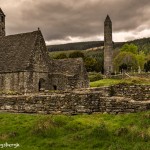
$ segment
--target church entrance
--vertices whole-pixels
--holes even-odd
[[[44,91],[45,89],[45,81],[42,77],[39,81],[39,91]]]
[[[54,90],[57,90],[57,86],[55,85],[53,86]]]

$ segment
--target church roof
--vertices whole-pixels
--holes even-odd
[[[79,70],[81,70],[81,66],[83,63],[83,62],[82,58],[70,58],[68,59],[61,59],[53,60],[53,65],[52,63],[53,69],[52,73],[53,71],[54,75],[55,73],[58,74],[70,75],[72,76],[76,74],[79,74]]]
[[[26,70],[30,62],[31,55],[32,51],[35,47],[35,43],[37,38],[40,33],[41,35],[41,31],[32,31],[34,32],[23,33],[21,34],[11,35],[3,37],[0,38],[0,72],[8,72],[21,71]]]

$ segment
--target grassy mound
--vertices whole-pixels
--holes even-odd
[[[18,114],[0,113],[0,144],[6,143],[19,143],[20,147],[15,149],[21,150],[94,150],[142,150],[149,150],[150,146],[150,112],[146,112],[133,114],[112,115],[106,114],[81,115],[73,116],[55,115],[57,116],[49,115],[38,115]],[[6,148],[9,149],[13,149],[15,148]]]

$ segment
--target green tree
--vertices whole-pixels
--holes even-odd
[[[58,54],[58,55],[53,58],[55,59],[63,59],[67,58],[67,55],[65,53],[62,53]]]
[[[138,62],[136,58],[136,55],[130,52],[121,52],[115,57],[114,62],[114,68],[117,72],[121,70],[118,69],[125,64],[127,65],[127,69],[128,71],[135,70],[137,71],[138,69]]]
[[[124,44],[121,49],[121,52],[130,52],[134,54],[138,54],[138,47],[136,45],[132,44]]]
[[[88,72],[90,72],[95,71],[95,70],[97,63],[96,59],[94,58],[88,57],[84,59],[85,65],[86,68]]]
[[[146,61],[146,57],[143,51],[140,51],[138,55],[136,55],[137,63],[138,61],[138,66],[140,66],[141,70],[144,70],[144,65]]]
[[[69,54],[69,58],[80,58],[78,57],[84,58],[84,53],[83,53],[79,51],[75,51]]]

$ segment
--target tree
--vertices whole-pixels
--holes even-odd
[[[63,59],[67,58],[67,55],[65,53],[62,53],[58,54],[58,55],[53,58],[55,59]]]
[[[95,58],[88,57],[84,59],[85,65],[86,68],[88,72],[96,71],[95,70],[95,68],[97,64],[97,62]]]
[[[137,58],[138,66],[142,69],[140,70],[144,70],[144,65],[146,61],[146,57],[143,51],[140,51],[138,55],[136,55],[136,60]]]
[[[114,67],[115,71],[120,71],[118,70],[122,67],[124,67],[126,66],[122,64],[125,64],[127,65],[127,71],[136,70],[137,72],[138,68],[138,62],[136,58],[136,55],[130,52],[121,52],[115,57],[114,62]]]
[[[79,51],[75,51],[69,54],[69,58],[80,58],[78,57],[84,58],[84,53],[83,53]]]
[[[121,49],[121,52],[130,52],[134,54],[138,54],[138,47],[136,45],[132,44],[124,44]]]

